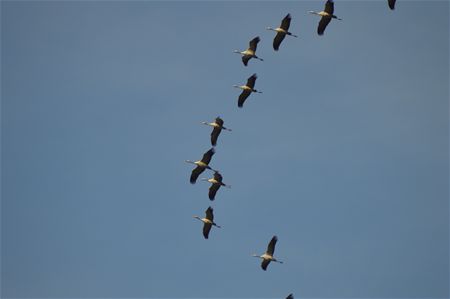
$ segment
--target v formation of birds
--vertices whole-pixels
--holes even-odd
[[[202,124],[213,127],[211,134],[211,142],[212,148],[205,152],[201,160],[195,161],[186,160],[186,162],[196,165],[191,174],[190,179],[190,184],[195,184],[199,176],[207,169],[213,171],[213,177],[209,179],[204,178],[200,179],[211,184],[209,189],[208,196],[212,202],[215,198],[216,194],[221,187],[231,188],[231,186],[224,183],[223,178],[219,171],[208,166],[215,152],[215,148],[219,136],[222,130],[229,131],[233,131],[224,126],[224,122],[219,116],[212,122],[202,122]],[[317,15],[321,17],[317,29],[317,35],[323,35],[326,28],[332,19],[343,20],[334,14],[334,4],[333,0],[327,0],[323,11],[309,11],[309,13]],[[273,49],[277,52],[286,36],[298,37],[289,31],[291,20],[290,14],[287,14],[282,20],[280,26],[276,28],[268,27],[265,29],[277,32],[273,40]],[[253,254],[253,256],[261,259],[261,266],[262,270],[266,271],[270,263],[273,262],[282,264],[283,262],[274,257],[275,247],[278,239],[275,234],[270,241],[265,252],[261,255]],[[263,93],[255,89],[257,74],[255,73],[248,78],[246,85],[234,85],[234,87],[242,90],[238,98],[238,107],[242,108],[247,98],[253,93]],[[247,49],[242,51],[236,50],[233,52],[241,55],[242,62],[246,67],[252,58],[262,61],[265,61],[256,55],[257,46],[260,41],[259,35],[250,41]],[[197,219],[203,222],[203,237],[208,240],[210,231],[213,226],[220,228],[214,221],[213,207],[209,206],[205,212],[205,217],[193,216]],[[391,10],[394,10],[396,0],[388,0],[388,5]],[[293,294],[289,294],[285,299],[294,299]]]

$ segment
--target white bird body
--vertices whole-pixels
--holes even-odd
[[[255,52],[253,50],[249,49],[248,49],[244,51],[242,51],[239,53],[245,56],[250,56],[255,57]]]
[[[268,27],[267,29],[270,30],[277,31],[275,32],[280,33],[287,34],[287,31],[282,28],[279,27],[275,28]]]
[[[195,218],[201,221],[206,224],[212,224],[212,221],[206,218],[201,218],[198,216],[192,216]]]
[[[253,92],[257,92],[256,90],[246,85],[234,85],[234,87],[244,90]]]
[[[203,124],[211,126],[215,128],[220,128],[222,127],[218,124],[214,122],[215,123],[203,122],[202,121]]]
[[[209,166],[207,164],[201,161],[195,161],[194,164],[198,165],[196,166],[204,167]]]
[[[222,183],[217,180],[213,178],[211,178],[207,180],[209,183],[215,184],[219,184]]]

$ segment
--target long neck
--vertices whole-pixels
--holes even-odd
[[[186,163],[197,164],[193,161],[189,160],[185,160]]]

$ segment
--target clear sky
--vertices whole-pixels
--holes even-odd
[[[449,1],[398,1],[395,11],[388,10],[387,1],[336,1],[334,13],[344,20],[331,22],[322,38],[315,33],[319,18],[306,12],[323,9],[323,1],[195,1],[171,2],[143,1],[74,1],[1,1],[1,197],[1,298],[57,297],[236,298],[283,298],[292,291],[297,298],[338,297],[390,298],[419,297],[449,298]],[[231,189],[220,189],[214,202],[209,202],[206,182],[188,183],[192,165],[182,162],[186,159],[198,160],[209,147],[210,128],[200,124],[220,115],[233,132],[222,132],[211,165],[220,170]],[[272,51],[273,32],[264,29],[268,26],[276,27],[288,12],[292,15],[291,31],[300,38],[286,37],[279,52]],[[275,254],[284,264],[271,264],[265,273],[251,253],[263,254],[272,235],[280,237]],[[255,86],[264,93],[251,95],[241,110],[237,107],[238,90],[231,85],[244,83],[253,72],[259,76]],[[222,228],[212,230],[209,241],[202,238],[201,223],[191,216],[202,215],[210,204],[215,210],[215,220]],[[247,68],[233,51],[246,49],[249,40],[258,35],[262,38],[257,53],[265,62],[251,60]]]

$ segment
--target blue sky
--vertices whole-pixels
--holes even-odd
[[[323,9],[323,1],[237,2],[196,1],[75,2],[65,1],[1,1],[1,118],[2,124],[1,281],[3,298],[123,297],[170,298],[283,298],[292,291],[298,298],[328,297],[393,298],[415,297],[442,298],[449,297],[449,139],[449,1],[397,1],[396,11],[389,11],[386,1],[336,1],[335,12],[344,21],[332,21],[321,38],[315,33],[319,18],[306,12]],[[220,189],[214,202],[208,201],[208,183],[188,184],[192,165],[182,162],[186,159],[197,160],[209,147],[210,129],[199,122],[212,120],[219,114],[234,132],[222,132],[211,165],[220,170],[232,189]],[[274,34],[264,28],[277,26],[288,12],[292,15],[291,31],[300,38],[286,38],[277,53],[270,48]],[[285,264],[271,264],[265,273],[251,253],[263,253],[272,235],[280,237],[275,253]],[[242,109],[237,109],[238,90],[231,85],[243,83],[254,72],[259,76],[255,87],[264,93],[251,95]],[[191,217],[202,214],[210,204],[215,208],[215,220],[223,229],[212,230],[209,241],[202,238],[201,223]],[[233,50],[246,48],[249,40],[258,35],[262,38],[257,53],[265,62],[252,60],[245,68]]]

